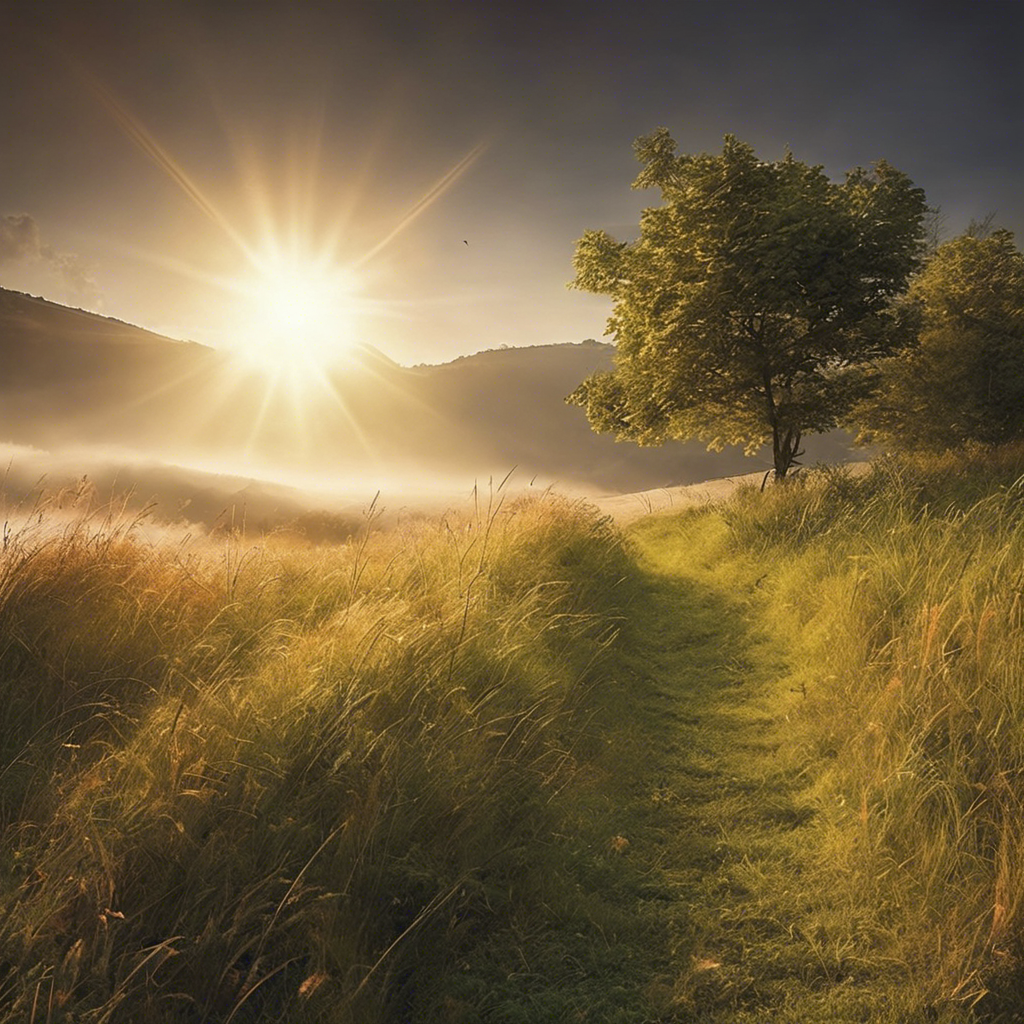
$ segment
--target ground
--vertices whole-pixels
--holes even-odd
[[[717,564],[723,525],[712,516],[647,516],[629,528],[645,579],[642,594],[623,624],[617,677],[609,681],[595,728],[603,739],[593,768],[566,797],[573,809],[563,841],[571,854],[568,884],[586,908],[584,926],[553,908],[550,933],[523,935],[524,975],[509,979],[509,997],[480,1020],[540,1020],[823,1024],[965,1020],[960,1011],[926,1006],[904,982],[901,965],[887,965],[870,907],[854,905],[827,886],[828,813],[815,782],[820,771],[795,740],[789,716],[805,698],[787,665],[785,641],[760,629],[755,598],[761,573],[753,560]]]

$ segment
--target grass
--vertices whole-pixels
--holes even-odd
[[[822,1020],[1017,1019],[1021,998],[1022,773],[1024,638],[1021,593],[1024,536],[1021,450],[1005,449],[968,467],[950,457],[911,464],[880,463],[860,482],[832,469],[762,496],[750,490],[719,510],[691,518],[691,536],[724,528],[713,557],[718,569],[688,567],[700,577],[746,566],[750,604],[745,621],[782,651],[788,667],[774,685],[771,733],[801,780],[800,798],[812,816],[800,830],[798,855],[784,872],[755,869],[745,883],[787,928],[790,944],[813,949],[829,979],[820,997]],[[792,1020],[815,1020],[814,1001],[800,997]],[[852,1000],[849,1011],[832,1004],[843,993]],[[790,980],[786,999],[792,1001],[797,990]]]
[[[618,535],[584,507],[552,498],[414,526],[394,535],[364,535],[341,547],[280,553],[228,543],[219,554],[191,554],[138,541],[130,524],[36,520],[8,538],[0,583],[0,635],[3,864],[0,1021],[395,1020],[421,999],[418,979],[445,977],[476,932],[515,917],[544,865],[531,859],[555,821],[551,800],[573,775],[587,716],[587,697],[625,595],[626,558]]]
[[[345,544],[225,541],[220,548],[147,543],[139,524],[46,512],[6,532],[0,575],[0,1022],[324,1022],[600,1022],[604,1024],[1014,1021],[1023,1000],[1024,870],[1024,575],[1024,455],[1006,450],[903,464],[883,460],[859,480],[829,469],[713,507],[640,519],[624,537],[589,507],[555,498],[490,506],[381,534],[369,519]]]

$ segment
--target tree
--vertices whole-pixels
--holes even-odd
[[[916,337],[911,345],[874,366],[866,376],[872,392],[856,406],[852,419],[861,426],[861,437],[907,451],[939,451],[958,448],[970,442],[992,444],[1024,436],[1024,258],[1010,231],[998,230],[983,238],[970,232],[938,247],[920,274],[911,283],[904,302],[904,316],[916,325]]]
[[[660,188],[663,205],[642,211],[639,240],[623,244],[602,231],[587,231],[576,246],[572,287],[611,296],[615,300],[607,331],[617,342],[615,370],[590,376],[566,401],[584,407],[593,429],[647,446],[670,439],[701,439],[711,450],[742,443],[750,455],[770,438],[776,479],[782,479],[799,458],[802,435],[832,429],[857,397],[847,368],[889,351],[894,341],[890,305],[920,261],[924,243],[925,198],[906,176],[884,162],[848,173],[843,184],[830,181],[820,166],[808,166],[789,155],[775,163],[759,160],[751,147],[727,135],[721,155],[676,155],[674,142],[664,128],[634,144],[642,168],[633,188]]]

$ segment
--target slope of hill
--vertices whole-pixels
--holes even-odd
[[[440,365],[400,367],[369,346],[356,347],[319,385],[297,394],[283,382],[273,382],[224,353],[193,343],[175,341],[124,323],[0,288],[0,404],[0,441],[55,451],[68,445],[114,447],[136,458],[225,467],[233,472],[274,478],[303,472],[334,480],[387,477],[423,481],[501,477],[514,466],[522,478],[611,492],[632,492],[756,470],[767,459],[745,459],[739,451],[708,454],[698,442],[645,450],[592,433],[581,410],[564,405],[564,398],[588,373],[611,366],[613,347],[595,342],[490,350]],[[807,459],[847,459],[849,438],[839,434],[813,440]]]
[[[0,421],[0,441],[49,447],[75,443],[127,443],[145,450],[157,436],[172,434],[183,394],[190,384],[213,379],[225,362],[222,355],[201,345],[175,341],[116,320],[0,288],[0,355],[5,371],[0,377],[0,399],[3,411]]]

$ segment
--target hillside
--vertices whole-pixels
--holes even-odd
[[[207,1024],[577,1021],[595,1024],[927,1024],[1010,1024],[1022,1018],[1024,743],[1019,682],[1024,668],[1022,450],[1019,446],[962,460],[878,461],[859,478],[832,467],[763,492],[751,486],[716,506],[642,518],[623,533],[589,504],[550,494],[419,523],[314,551],[284,543],[152,544],[135,528],[43,514],[7,531],[0,557],[0,853],[5,869],[0,890],[0,1024],[51,1020]]]
[[[399,366],[371,347],[357,346],[316,389],[297,395],[220,352],[198,344],[176,341],[118,321],[0,288],[0,354],[5,370],[0,379],[0,442],[57,452],[72,446],[78,450],[79,474],[90,469],[89,451],[105,451],[102,474],[118,463],[118,478],[127,486],[145,480],[132,466],[140,462],[216,468],[235,475],[280,479],[309,474],[365,490],[382,478],[421,487],[447,483],[460,492],[477,479],[500,478],[514,466],[521,481],[555,482],[593,492],[631,492],[750,472],[768,463],[764,458],[746,459],[738,450],[709,455],[698,442],[645,450],[593,433],[580,410],[566,405],[563,398],[589,373],[611,365],[613,347],[595,342],[490,350],[440,365]],[[807,461],[847,459],[847,437],[838,434],[810,441]]]

